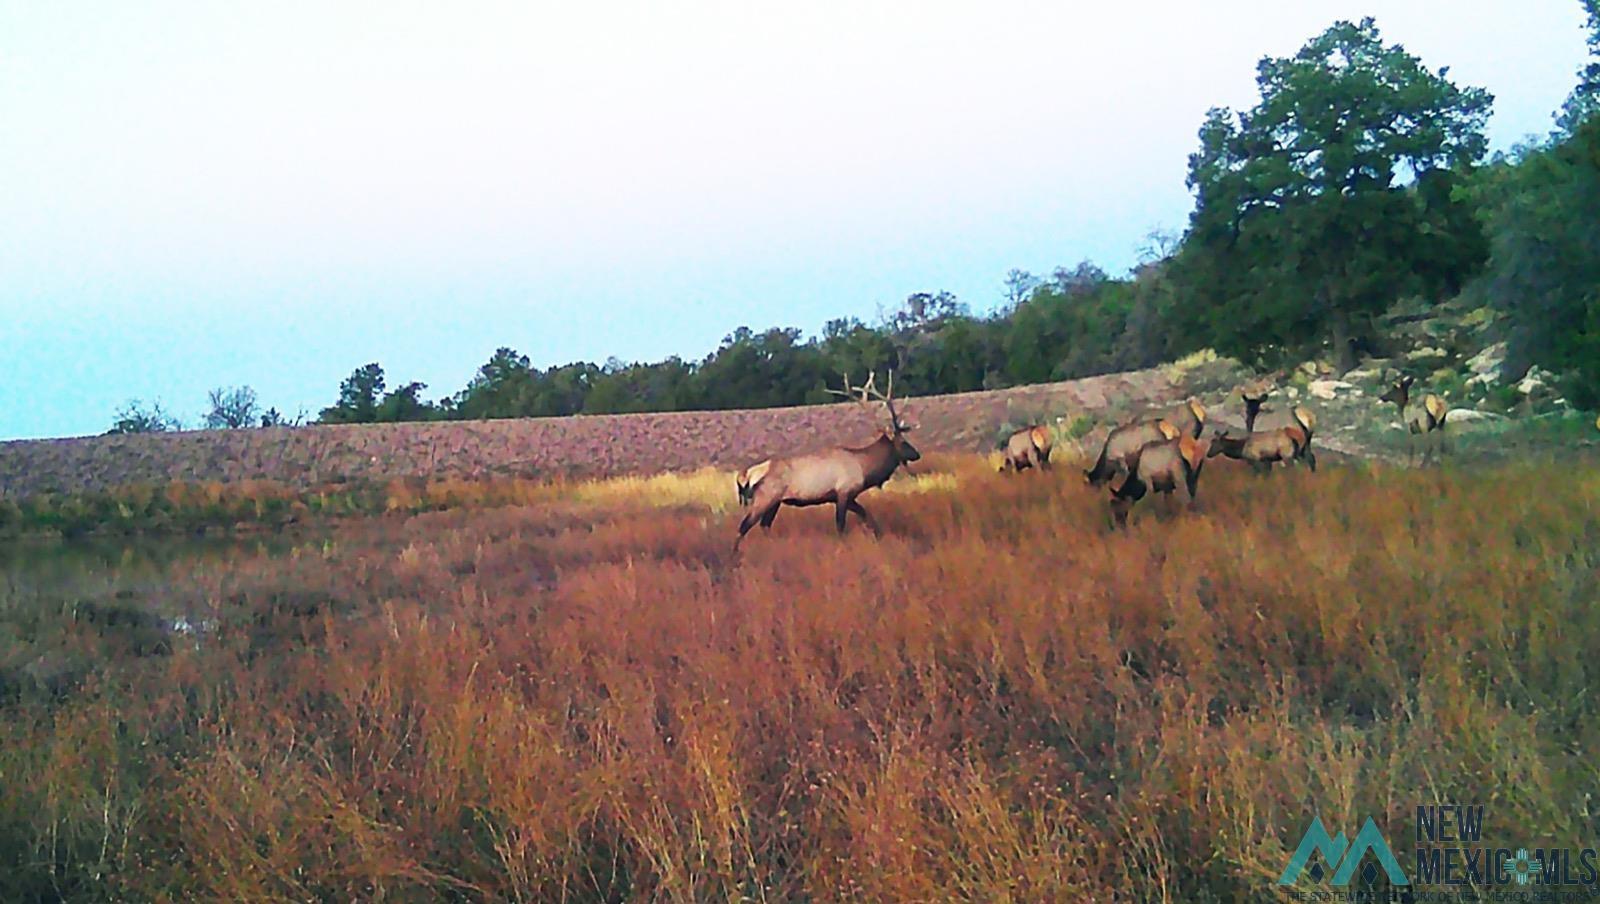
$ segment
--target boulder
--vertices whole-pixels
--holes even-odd
[[[1355,388],[1352,383],[1341,380],[1315,380],[1308,385],[1307,390],[1314,397],[1325,400],[1334,400],[1342,390],[1351,390]]]
[[[1530,368],[1524,376],[1516,385],[1518,392],[1524,395],[1530,395],[1546,387],[1552,374],[1539,368],[1536,364]]]
[[[1503,342],[1497,342],[1484,348],[1467,361],[1467,368],[1474,374],[1481,377],[1486,376],[1492,381],[1498,378],[1505,361],[1507,353],[1507,344]]]
[[[1475,409],[1463,408],[1451,408],[1447,413],[1445,420],[1446,425],[1478,421],[1503,419],[1503,416]]]
[[[1442,348],[1427,346],[1423,346],[1406,353],[1406,359],[1410,361],[1423,361],[1442,360],[1448,357],[1447,352]]]

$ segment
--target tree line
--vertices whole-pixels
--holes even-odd
[[[838,318],[810,337],[795,328],[735,329],[705,358],[644,363],[581,362],[541,368],[511,347],[498,348],[459,392],[429,401],[420,382],[391,387],[378,362],[356,368],[316,419],[325,424],[786,406],[827,402],[841,375],[893,367],[906,394],[951,393],[1060,380],[1144,367],[1208,347],[1262,368],[1329,354],[1342,370],[1386,348],[1380,317],[1398,303],[1424,307],[1459,298],[1498,310],[1509,347],[1508,371],[1536,363],[1560,376],[1562,392],[1579,407],[1600,403],[1600,167],[1600,0],[1584,0],[1590,56],[1548,136],[1488,159],[1484,128],[1494,99],[1485,89],[1460,85],[1381,36],[1373,20],[1336,22],[1292,56],[1260,60],[1257,102],[1250,110],[1212,109],[1204,118],[1187,175],[1196,202],[1183,236],[1154,236],[1134,271],[1114,278],[1090,261],[1040,277],[1015,269],[1005,276],[1003,305],[980,316],[949,292],[915,292],[877,323]],[[245,426],[232,416],[214,391],[210,426]],[[149,423],[121,412],[117,428],[142,429]]]

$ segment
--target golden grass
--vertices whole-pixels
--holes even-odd
[[[865,499],[886,529],[881,541],[855,526],[838,540],[829,510],[790,510],[733,556],[732,478],[714,473],[598,484],[526,506],[377,518],[345,526],[331,542],[277,554],[179,562],[160,581],[114,566],[7,584],[0,600],[0,898],[431,900],[1175,901],[1264,899],[1313,811],[1350,832],[1367,815],[1401,828],[1418,802],[1487,801],[1496,836],[1579,846],[1590,826],[1600,711],[1594,692],[1600,631],[1600,479],[1515,466],[1480,473],[1329,468],[1256,477],[1216,460],[1204,472],[1197,512],[1141,502],[1126,533],[1109,532],[1104,498],[1067,469],[1002,477],[974,456],[939,461]],[[126,625],[64,618],[63,598],[215,620],[217,630],[156,656],[133,648]]]
[[[719,513],[737,508],[738,502],[733,472],[711,468],[685,473],[666,473],[648,476],[632,476],[586,481],[574,484],[566,489],[565,495],[581,503],[604,506],[617,505],[664,507],[693,506]]]
[[[1194,352],[1168,364],[1162,365],[1161,372],[1170,379],[1177,381],[1189,372],[1202,366],[1219,361],[1219,357],[1213,349],[1207,348]]]
[[[555,487],[550,495],[593,506],[641,508],[700,508],[717,515],[739,509],[734,471],[706,468],[692,472],[620,477],[585,481]],[[959,486],[959,477],[951,470],[926,470],[927,466],[913,465],[914,470],[899,471],[883,488],[884,492],[902,494],[937,492],[954,492]],[[948,468],[951,457],[946,456],[942,466]]]

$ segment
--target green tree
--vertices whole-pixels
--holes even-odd
[[[1037,288],[1042,284],[1042,280],[1028,271],[1016,268],[1012,268],[1006,275],[1003,281],[1004,292],[1003,299],[1003,311],[1013,310],[1019,305],[1028,299]]]
[[[535,379],[531,386],[532,402],[519,411],[520,416],[565,416],[581,413],[596,382],[602,376],[602,369],[589,362],[577,362],[552,368],[542,375],[535,374]]]
[[[1327,339],[1344,370],[1354,365],[1357,344],[1372,333],[1372,319],[1399,296],[1427,289],[1412,264],[1422,256],[1454,257],[1438,250],[1434,221],[1473,222],[1437,205],[1454,203],[1455,194],[1416,190],[1435,183],[1437,169],[1466,169],[1484,155],[1483,129],[1493,97],[1480,88],[1460,88],[1397,45],[1384,45],[1371,18],[1358,23],[1337,22],[1290,58],[1263,58],[1258,67],[1259,104],[1245,113],[1213,108],[1200,131],[1200,149],[1191,156],[1188,183],[1197,196],[1181,267],[1199,328],[1213,336],[1220,351],[1252,358],[1273,356]]]
[[[339,398],[335,405],[322,409],[319,418],[322,423],[370,423],[376,419],[377,408],[385,387],[385,379],[382,367],[375,361],[356,369],[340,386]]]
[[[934,327],[949,317],[966,316],[967,308],[954,294],[947,291],[940,291],[936,293],[919,292],[909,295],[897,310],[887,317],[888,327],[896,333],[916,331]]]
[[[610,362],[595,379],[584,402],[584,411],[588,413],[615,413],[682,410],[692,405],[692,393],[690,385],[693,369],[676,356],[653,364],[622,364]]]
[[[1536,362],[1566,377],[1565,391],[1573,402],[1584,407],[1600,407],[1600,217],[1600,117],[1589,117],[1569,139],[1552,146],[1531,150],[1518,163],[1505,165],[1486,180],[1492,253],[1484,275],[1472,288],[1504,312],[1511,328],[1508,367],[1515,372]]]
[[[1588,42],[1591,58],[1579,72],[1578,82],[1566,102],[1557,120],[1558,126],[1564,134],[1574,134],[1580,125],[1600,110],[1600,0],[1581,0],[1587,14]]]
[[[758,335],[745,326],[724,338],[722,345],[697,367],[694,375],[695,397],[700,406],[710,409],[787,406],[805,404],[812,391],[825,385],[824,358],[818,347],[802,341],[800,330],[793,328],[772,328]]]
[[[159,401],[153,401],[148,407],[135,398],[127,403],[114,414],[114,422],[108,434],[132,434],[165,432],[183,429],[180,420],[166,412]]]
[[[473,419],[506,418],[535,414],[537,373],[531,366],[528,358],[509,347],[499,347],[478,371],[465,389],[452,400],[452,415],[462,418]]]
[[[207,429],[239,429],[254,426],[257,421],[259,408],[255,391],[249,385],[231,388],[217,387],[208,392],[209,410],[203,420]]]
[[[426,388],[426,384],[413,381],[384,395],[375,410],[373,420],[377,422],[429,421],[438,415],[437,409],[422,399],[421,394]]]

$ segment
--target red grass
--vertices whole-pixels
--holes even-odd
[[[165,657],[114,656],[113,637],[66,628],[60,642],[111,657],[64,697],[0,709],[0,890],[85,897],[592,900],[1228,900],[1264,894],[1313,811],[1342,825],[1405,818],[1416,803],[1492,797],[1497,832],[1575,841],[1597,740],[1592,686],[1600,485],[1588,479],[1559,494],[1528,493],[1548,476],[1510,468],[1464,482],[1456,472],[1291,471],[1260,480],[1218,461],[1205,469],[1198,511],[1166,513],[1161,500],[1140,504],[1125,535],[1108,532],[1104,493],[1087,490],[1065,462],[1050,475],[995,476],[977,461],[959,461],[960,491],[864,496],[886,527],[880,542],[857,528],[838,541],[827,510],[789,511],[731,555],[734,521],[682,509],[589,511],[562,506],[434,513],[352,529],[285,557],[183,565],[147,591],[151,603],[217,618],[219,633]]]

